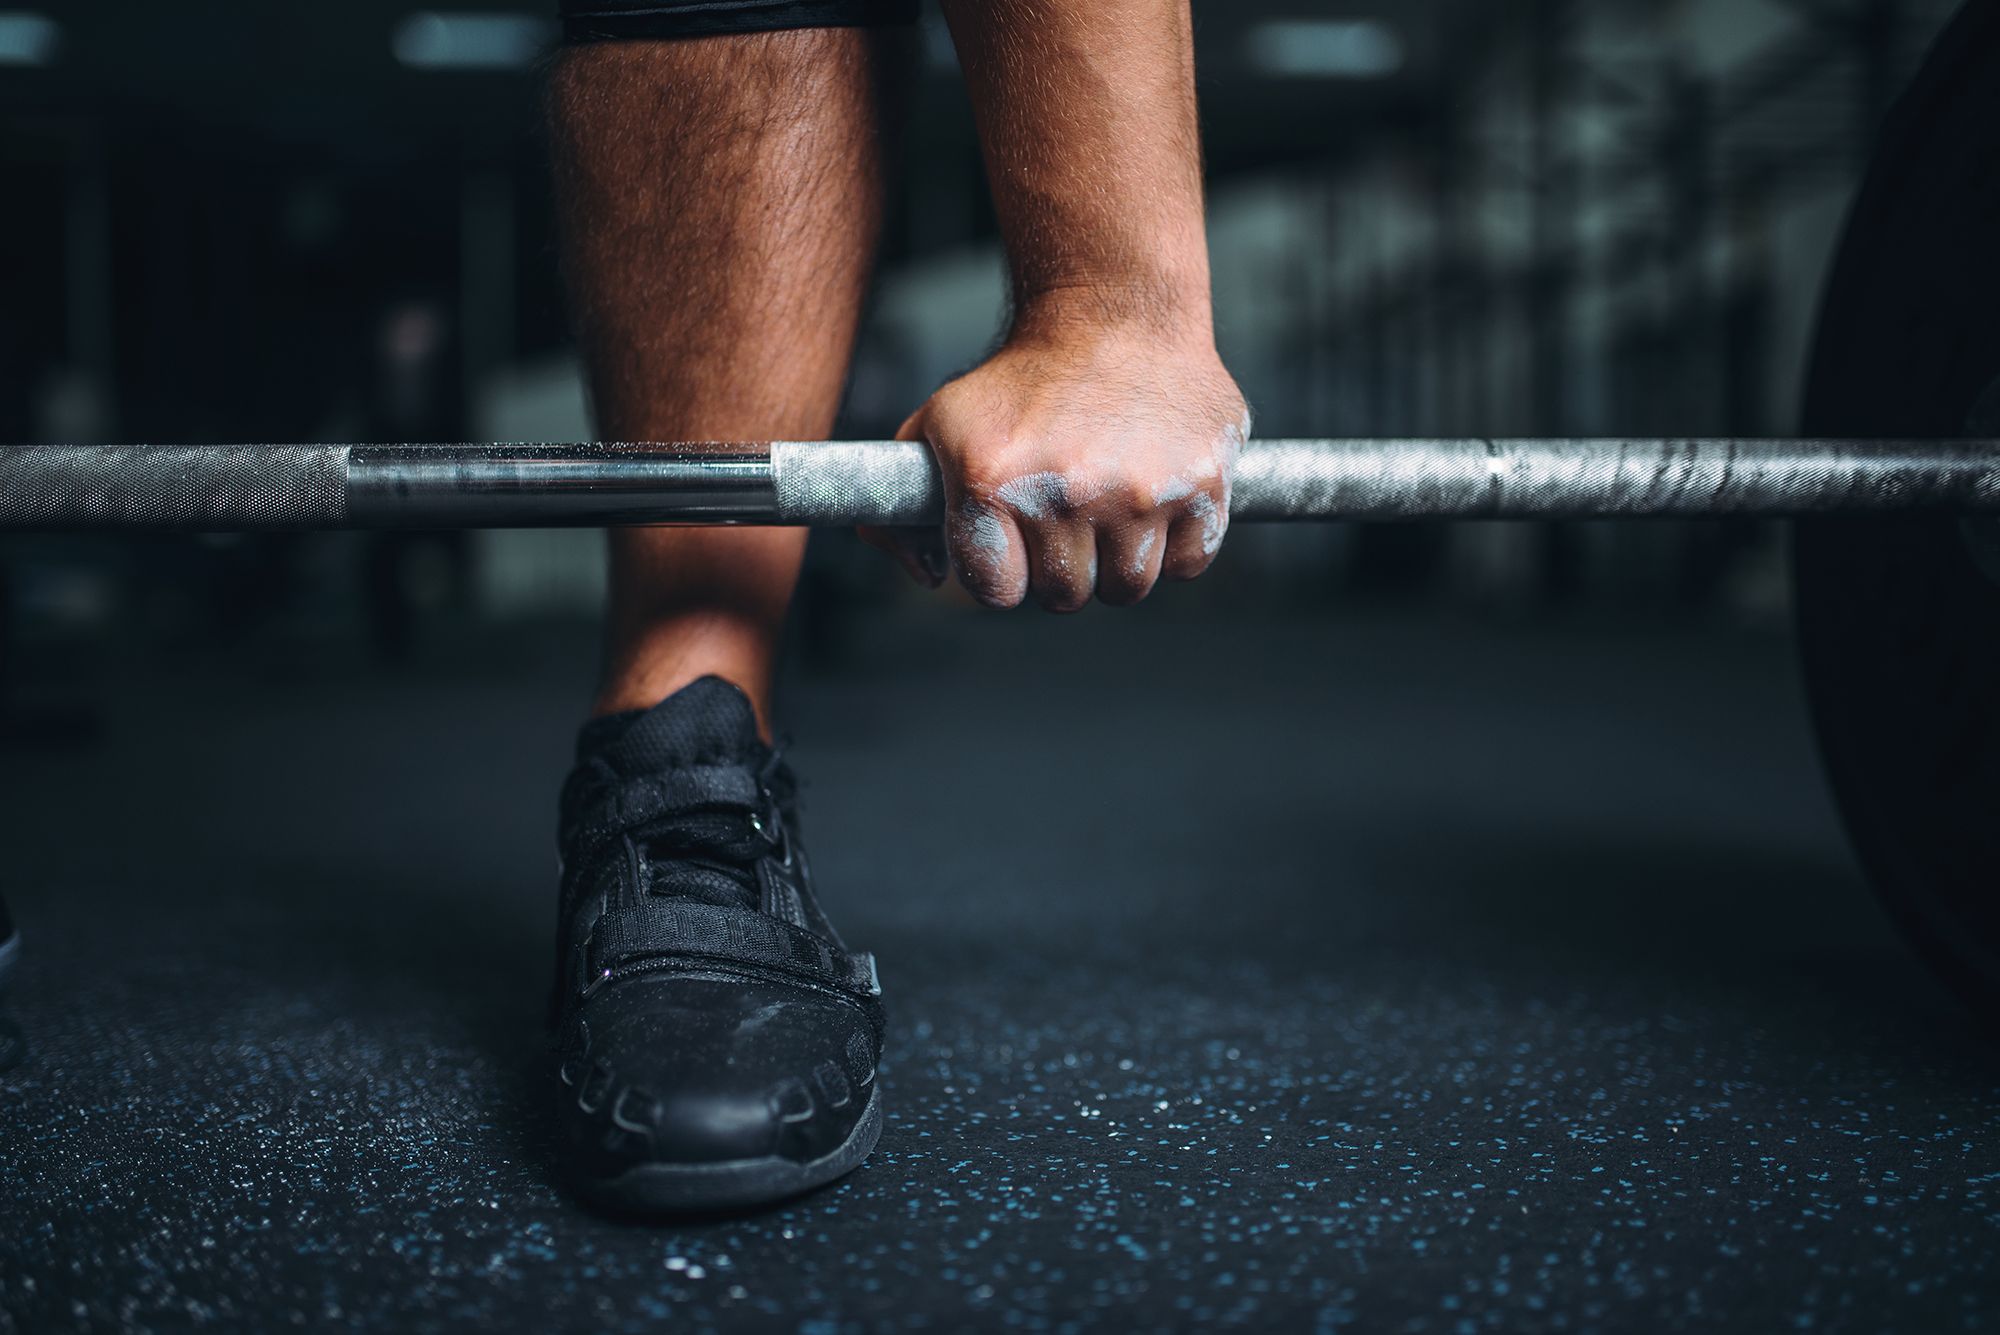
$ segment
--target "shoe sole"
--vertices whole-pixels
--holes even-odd
[[[878,1087],[871,1090],[868,1106],[848,1137],[834,1151],[816,1160],[802,1163],[776,1156],[709,1163],[681,1164],[655,1163],[635,1166],[609,1178],[576,1180],[578,1192],[598,1205],[633,1214],[714,1214],[771,1205],[827,1185],[854,1170],[874,1150],[883,1125]]]

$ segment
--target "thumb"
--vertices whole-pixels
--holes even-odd
[[[894,527],[862,525],[855,530],[863,541],[895,558],[914,581],[931,588],[943,585],[948,569],[944,539],[942,530],[928,526]],[[924,412],[920,409],[904,421],[893,437],[899,441],[923,441],[927,439],[923,425]]]

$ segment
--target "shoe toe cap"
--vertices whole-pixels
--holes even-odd
[[[804,988],[710,977],[647,976],[610,986],[583,1006],[560,1050],[559,1119],[575,1158],[586,1173],[605,1175],[639,1163],[701,1164],[775,1158],[807,1163],[836,1150],[861,1120],[873,1091],[877,1049],[876,1027],[862,1007]]]

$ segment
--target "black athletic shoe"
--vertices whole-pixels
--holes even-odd
[[[645,1211],[721,1211],[773,1202],[830,1182],[859,1165],[879,1138],[882,1111],[875,1081],[883,1017],[872,958],[847,951],[817,906],[797,832],[793,779],[776,752],[759,741],[753,709],[736,686],[709,676],[652,709],[586,724],[561,802],[563,870],[555,1022],[562,1167],[579,1192],[605,1205]]]

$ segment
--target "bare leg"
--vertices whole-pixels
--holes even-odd
[[[882,212],[884,110],[880,90],[893,41],[863,29],[819,29],[577,48],[564,55],[552,81],[552,115],[568,277],[581,325],[602,437],[630,440],[822,439],[834,425]],[[611,532],[606,666],[595,707],[599,714],[649,706],[705,673],[723,676],[747,691],[768,734],[775,646],[806,543],[805,530],[625,529]]]

